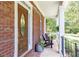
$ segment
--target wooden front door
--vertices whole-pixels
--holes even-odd
[[[27,9],[26,9],[22,6],[19,4],[18,5],[18,52],[19,56],[23,54],[24,52],[28,50],[28,13]]]

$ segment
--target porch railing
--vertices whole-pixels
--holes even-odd
[[[73,40],[65,38],[65,48],[66,54],[70,57],[79,57],[79,42],[77,40]]]

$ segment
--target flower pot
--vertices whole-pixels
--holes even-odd
[[[40,44],[36,44],[35,47],[35,51],[38,52],[42,52],[44,50],[44,46],[43,48]]]

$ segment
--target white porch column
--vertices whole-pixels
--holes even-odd
[[[60,45],[59,48],[60,52],[59,50],[61,56],[62,56],[62,52],[60,51],[62,51],[62,47],[66,48],[65,47],[64,40],[62,44],[62,40],[61,37],[64,36],[64,9],[62,5],[60,6],[59,7],[59,41]],[[65,55],[65,49],[63,49],[64,53]]]

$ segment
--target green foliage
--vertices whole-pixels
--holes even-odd
[[[47,32],[56,32],[56,20],[51,18],[47,18],[46,20],[47,30],[46,28]]]
[[[56,33],[51,33],[47,36],[49,36],[50,40],[52,40],[56,39]]]
[[[40,38],[39,43],[42,47],[43,49],[45,45],[44,43],[45,43],[43,39],[41,39]]]
[[[57,32],[59,32],[59,26],[56,27]]]
[[[74,33],[75,34],[79,32],[79,2],[77,1],[71,1],[73,2],[69,2],[69,4],[65,12],[65,32],[68,33]]]
[[[65,12],[65,19],[69,21],[74,20],[75,22],[78,18],[79,20],[79,14],[78,16],[79,12],[79,4],[77,2],[73,1],[69,3],[68,7]]]
[[[51,34],[51,39],[56,39],[56,34],[51,33],[53,34]]]

